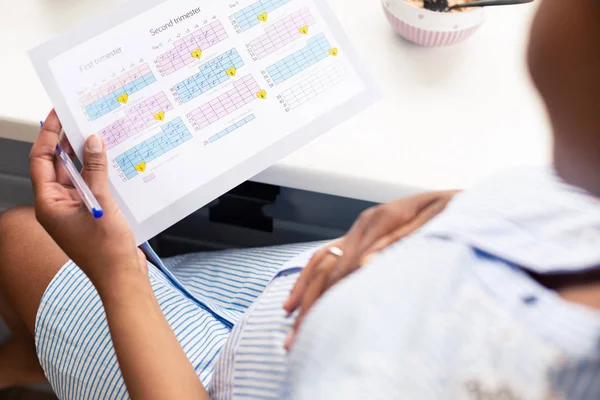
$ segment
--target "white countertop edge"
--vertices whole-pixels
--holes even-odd
[[[39,122],[35,123],[31,121],[8,117],[4,116],[0,116],[0,131],[2,139],[6,139],[24,142],[33,143],[38,135],[40,126]]]
[[[431,189],[391,183],[375,179],[373,177],[365,178],[315,170],[307,168],[300,168],[283,164],[276,164],[249,180],[262,183],[338,196],[378,203],[385,203],[406,196],[427,191]],[[441,189],[454,189],[452,188],[437,188]]]

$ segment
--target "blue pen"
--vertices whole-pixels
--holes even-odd
[[[101,218],[104,214],[101,206],[80,174],[69,156],[60,145],[60,143],[57,143],[55,152],[56,156],[64,166],[72,184],[78,192],[82,200],[95,219]],[[44,122],[40,121],[42,127]]]

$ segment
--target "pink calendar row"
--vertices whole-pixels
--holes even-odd
[[[251,41],[250,44],[257,58],[260,59],[280,49],[303,35],[299,28],[308,27],[316,23],[308,8],[303,8],[265,28],[266,33]]]
[[[228,36],[220,21],[216,21],[194,32],[175,42],[173,49],[158,56],[156,60],[157,64],[161,69],[163,75],[166,76],[187,65],[197,60],[191,56],[191,52],[199,49],[203,51],[220,42],[226,39]]]
[[[191,111],[187,116],[191,122],[199,128],[204,128],[249,103],[257,98],[257,93],[261,90],[255,80],[251,75],[248,75],[234,82],[233,88],[207,103]]]
[[[164,113],[174,108],[163,91],[154,96],[125,111],[125,117],[120,119],[103,129],[99,133],[104,139],[107,148],[111,148],[122,142],[128,138],[133,136],[164,119]]]
[[[132,82],[152,72],[147,64],[144,64],[118,77],[113,79],[99,88],[92,91],[81,98],[80,101],[84,107],[107,95],[114,92]]]

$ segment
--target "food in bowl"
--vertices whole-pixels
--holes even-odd
[[[447,0],[447,3],[448,7],[455,6],[453,5],[465,4],[473,2],[478,0]],[[420,8],[425,8],[425,4],[426,0],[404,0],[408,3]],[[460,8],[450,11],[451,13],[456,12],[471,11],[474,9],[472,8]]]
[[[431,11],[423,8],[423,0],[382,0],[384,11],[390,24],[398,34],[410,41],[423,46],[442,46],[455,44],[463,41],[474,33],[484,23],[484,8],[468,8],[461,12],[441,12]],[[472,0],[447,0],[451,4],[468,2]]]

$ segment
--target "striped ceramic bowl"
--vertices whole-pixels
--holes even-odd
[[[484,23],[484,13],[482,8],[476,8],[462,12],[448,13],[434,12],[418,7],[403,0],[382,0],[382,4],[389,23],[405,39],[423,46],[439,46],[450,45],[461,42],[473,34]]]

